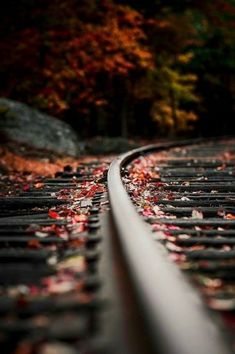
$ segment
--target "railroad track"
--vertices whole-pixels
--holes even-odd
[[[40,178],[36,180],[20,176],[13,181],[4,176],[4,189],[8,193],[2,193],[0,209],[0,345],[2,352],[12,354],[76,354],[116,354],[226,354],[235,352],[233,340],[235,299],[234,274],[234,229],[235,225],[234,184],[235,142],[232,138],[208,141],[189,141],[155,145],[135,150],[120,156],[112,162],[108,170],[109,161],[80,164],[76,171],[69,166],[52,178]]]

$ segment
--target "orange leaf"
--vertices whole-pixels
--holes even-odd
[[[230,213],[228,214],[226,214],[224,218],[227,219],[235,219],[235,215]]]
[[[40,248],[40,244],[39,240],[31,239],[33,240],[29,240],[28,243],[28,247],[30,248],[34,248],[35,249]]]
[[[44,183],[39,182],[35,184],[34,187],[38,189],[39,189],[44,187]]]
[[[77,222],[83,222],[87,221],[87,216],[83,214],[79,214],[81,215],[75,215],[74,220]]]

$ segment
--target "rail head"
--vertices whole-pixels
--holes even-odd
[[[151,233],[144,221],[139,216],[128,195],[122,182],[121,173],[122,169],[128,162],[141,155],[153,151],[159,151],[171,147],[188,145],[187,141],[154,145],[133,150],[120,156],[113,161],[108,171],[108,189],[110,200],[112,216],[124,257],[128,273],[131,279],[137,299],[141,306],[144,320],[156,353],[163,354],[232,354],[225,340],[206,309],[199,296],[180,271],[166,256],[160,244],[153,240]],[[201,140],[193,140],[198,143]]]

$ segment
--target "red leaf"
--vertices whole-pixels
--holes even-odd
[[[29,191],[30,190],[30,186],[31,185],[27,184],[23,186],[23,191]]]
[[[48,214],[49,216],[50,217],[54,219],[58,219],[60,217],[58,213],[57,212],[53,210],[49,210]]]
[[[91,187],[90,190],[87,191],[86,195],[87,199],[88,197],[92,197],[96,192],[98,187],[99,186],[95,185]]]

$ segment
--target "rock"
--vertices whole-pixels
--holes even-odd
[[[37,110],[30,107],[28,105],[4,98],[0,98],[0,139],[2,143],[10,141],[11,142],[24,145],[28,148],[47,150],[61,155],[76,156],[78,152],[78,142],[76,134],[69,125],[51,116],[42,113]]]

